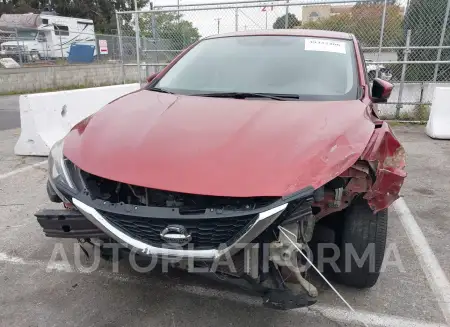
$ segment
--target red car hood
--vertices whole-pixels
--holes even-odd
[[[359,101],[312,102],[259,100],[245,100],[172,95],[143,90],[123,97],[108,105],[93,116],[77,125],[66,137],[63,153],[80,168],[92,174],[109,179],[139,186],[180,192],[222,196],[280,196],[287,195],[308,186],[318,187],[331,180],[353,164],[360,157],[374,130],[374,126],[365,109],[365,105]]]

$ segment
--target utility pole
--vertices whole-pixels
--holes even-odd
[[[288,29],[289,27],[289,20],[288,22],[289,16],[289,6],[286,6],[285,19],[285,29]],[[289,4],[289,0],[286,0],[286,3]]]
[[[385,26],[387,10],[387,0],[384,0],[383,14],[382,16],[381,27],[379,43],[377,59],[379,62],[382,49],[384,34],[385,30]],[[378,79],[379,73],[379,65],[377,65],[376,70],[376,76]]]
[[[442,48],[445,38],[447,26],[449,18],[450,8],[450,0],[447,2],[446,12],[440,38],[439,47],[437,57],[437,61],[440,61],[441,59],[442,52]],[[433,78],[433,82],[436,83],[438,76],[439,68],[439,64],[436,64]]]
[[[220,34],[220,22],[221,18],[217,18],[215,19],[217,22],[217,34]]]

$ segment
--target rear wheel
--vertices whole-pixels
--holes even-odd
[[[379,277],[385,250],[387,231],[388,213],[387,208],[374,214],[365,199],[357,198],[344,212],[342,229],[340,235],[338,236],[341,253],[338,261],[338,266],[340,270],[336,277],[339,282],[345,285],[358,288],[369,288],[375,285]]]

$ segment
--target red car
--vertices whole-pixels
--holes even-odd
[[[263,296],[267,305],[284,309],[309,305],[315,302],[318,290],[305,277],[305,259],[301,254],[311,251],[315,263],[341,283],[359,288],[372,287],[379,277],[386,241],[388,207],[396,200],[405,177],[405,152],[387,124],[377,117],[376,103],[386,102],[394,86],[380,79],[375,79],[370,87],[360,46],[353,35],[344,33],[295,29],[236,33],[207,37],[192,45],[158,74],[149,77],[148,84],[140,90],[117,99],[75,126],[67,136],[53,147],[49,159],[48,193],[52,201],[61,202],[70,210],[41,210],[36,215],[47,236],[76,238],[83,241],[99,240],[103,257],[111,253],[107,245],[118,244],[122,257],[128,250],[193,271],[200,268],[244,281]],[[291,290],[282,277],[290,269],[305,291]],[[319,248],[325,243],[334,250],[331,265],[329,252]]]

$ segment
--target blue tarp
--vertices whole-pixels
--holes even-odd
[[[90,63],[94,61],[95,46],[93,45],[76,44],[72,44],[70,48],[70,50],[68,58],[68,62],[71,63]]]

